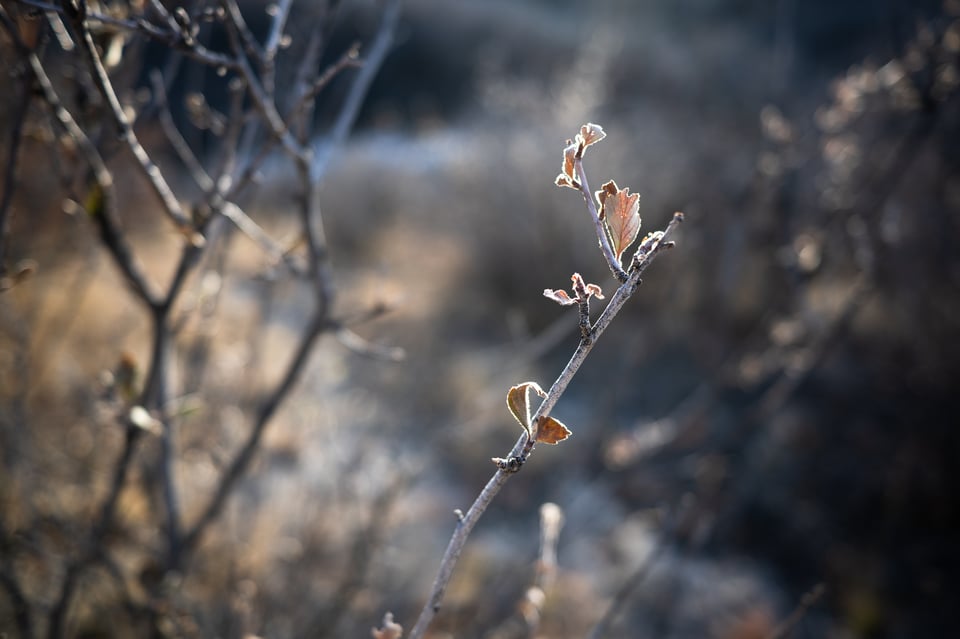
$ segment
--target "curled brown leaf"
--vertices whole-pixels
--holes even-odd
[[[542,397],[546,397],[546,394],[537,382],[529,381],[514,386],[509,389],[506,402],[511,413],[524,429],[530,438],[535,437],[531,424],[531,415],[529,397],[530,389]]]
[[[578,141],[567,140],[567,145],[564,149],[564,158],[562,167],[562,171],[555,181],[558,186],[565,186],[576,189],[580,189],[580,184],[576,177],[576,172],[575,163],[578,158],[579,144],[579,134]]]
[[[581,127],[580,132],[577,137],[579,143],[579,156],[581,157],[587,147],[605,138],[606,134],[603,130],[601,126],[593,123],[587,123]]]
[[[535,435],[535,439],[537,442],[555,445],[557,443],[566,439],[572,434],[569,428],[552,416],[548,416],[538,419]]]
[[[578,300],[570,297],[563,289],[545,289],[543,293],[546,297],[564,306],[575,304]]]

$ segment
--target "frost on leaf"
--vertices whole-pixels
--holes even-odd
[[[564,157],[562,171],[555,180],[556,186],[567,187],[579,190],[581,185],[576,175],[576,162],[582,158],[587,147],[603,139],[606,135],[602,128],[598,124],[588,123],[581,127],[580,132],[576,135],[574,140],[567,140],[564,150]]]
[[[602,294],[602,290],[599,285],[593,284],[591,283],[586,285],[586,289],[588,296],[594,296],[600,299],[604,299],[604,295]]]
[[[529,399],[529,391],[532,390],[541,397],[546,397],[546,394],[540,386],[535,382],[529,381],[514,386],[509,389],[506,402],[510,411],[527,433],[529,437],[534,438],[534,433],[531,426],[531,413]]]
[[[600,125],[588,123],[581,127],[577,140],[580,143],[579,156],[582,157],[583,153],[587,147],[605,138],[606,134]]]
[[[558,303],[565,306],[575,304],[578,300],[570,297],[565,291],[561,289],[557,290],[553,289],[545,289],[543,293],[546,297],[557,302]]]
[[[571,297],[565,290],[555,289],[545,289],[543,293],[545,297],[565,306],[571,305],[589,300],[593,295],[599,299],[605,299],[600,286],[591,283],[587,285],[579,273],[574,273],[571,278],[573,285],[572,289],[575,296]]]
[[[535,441],[554,445],[570,436],[572,432],[562,422],[550,416],[542,417],[538,420],[535,436]]]
[[[578,143],[567,139],[567,145],[564,150],[564,158],[562,167],[562,171],[555,180],[555,184],[562,187],[564,186],[575,189],[580,189],[580,184],[575,175],[575,163],[577,158],[578,148]]]
[[[641,221],[639,214],[639,194],[629,194],[629,188],[619,189],[612,179],[603,185],[600,190],[596,192],[596,197],[600,205],[599,217],[603,220],[617,258],[620,261],[623,253],[636,239],[640,229]]]

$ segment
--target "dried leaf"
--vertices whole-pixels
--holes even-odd
[[[580,185],[576,177],[575,164],[577,157],[579,143],[573,141],[567,140],[567,145],[564,149],[564,158],[562,168],[562,172],[557,179],[557,184],[563,186],[569,186],[572,188],[579,189]],[[561,179],[566,176],[566,183],[560,184]]]
[[[600,125],[588,123],[581,127],[579,136],[578,137],[582,145],[580,152],[581,158],[584,151],[589,146],[605,138],[606,134]]]
[[[374,639],[398,639],[402,636],[403,630],[402,626],[394,622],[392,613],[388,612],[384,615],[382,628],[374,628],[370,631]]]
[[[566,439],[571,435],[571,431],[561,422],[551,416],[539,418],[535,437],[536,441],[548,444],[555,444]]]
[[[595,284],[590,283],[586,285],[586,289],[588,296],[594,296],[598,299],[605,299],[600,286]]]
[[[546,394],[540,386],[535,382],[529,381],[514,386],[509,389],[506,401],[510,411],[531,438],[534,436],[531,426],[531,414],[529,400],[529,392],[531,389],[542,397],[546,397]]]
[[[563,290],[545,289],[543,293],[544,296],[562,305],[566,306],[575,304],[578,300],[572,298]]]
[[[621,260],[622,253],[635,241],[640,229],[641,221],[638,211],[639,207],[639,194],[629,194],[629,188],[619,189],[612,179],[603,185],[600,190],[596,192],[597,199],[601,206],[599,217],[604,221],[607,230],[617,259]]]

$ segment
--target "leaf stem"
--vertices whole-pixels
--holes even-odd
[[[610,241],[589,186],[586,174],[582,162],[582,158],[576,158],[574,163],[577,180],[587,208],[591,215],[599,241],[601,250],[614,277],[622,284],[628,280],[628,273],[624,271],[612,248]]]

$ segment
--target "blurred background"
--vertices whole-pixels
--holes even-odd
[[[353,135],[332,162],[321,196],[342,316],[385,303],[391,312],[355,330],[372,342],[405,350],[402,363],[361,357],[329,338],[320,340],[296,389],[272,421],[251,469],[183,574],[164,576],[166,636],[366,636],[387,610],[409,628],[428,593],[459,508],[467,508],[521,432],[503,405],[508,387],[529,379],[548,387],[578,343],[577,314],[542,297],[543,288],[567,288],[573,271],[612,294],[614,288],[580,195],[554,186],[565,142],[586,122],[599,123],[609,135],[584,161],[593,189],[611,178],[639,193],[644,232],[663,228],[677,209],[687,214],[674,250],[659,257],[554,411],[574,435],[557,447],[541,446],[498,497],[468,542],[431,637],[525,637],[521,601],[537,570],[540,504],[554,501],[564,512],[557,571],[539,620],[539,636],[585,637],[617,597],[623,599],[604,636],[745,639],[776,636],[850,638],[949,637],[956,633],[959,501],[949,476],[960,450],[954,414],[960,362],[960,6],[956,1],[750,0],[543,1],[407,0],[392,49],[370,90]],[[70,195],[38,123],[24,143],[6,243],[8,262],[30,275],[0,294],[0,431],[4,574],[15,576],[39,617],[52,606],[78,531],[86,530],[108,486],[124,433],[103,405],[104,372],[150,360],[149,319],[127,292],[86,216],[63,204]],[[174,360],[181,412],[177,473],[187,519],[199,511],[248,427],[248,415],[286,363],[309,309],[301,286],[276,275],[264,253],[239,233],[191,279]],[[90,570],[70,611],[69,636],[138,636],[144,631],[130,607],[154,577],[159,497],[151,474],[158,445],[146,442],[120,500],[117,529],[110,542],[122,580]],[[297,4],[278,63],[278,83],[289,82],[309,28],[328,20],[330,61],[377,29],[377,2]],[[149,273],[169,279],[180,238],[151,207],[149,192],[117,167],[124,226]],[[224,108],[228,76],[186,71],[171,91],[172,112],[196,154],[215,155],[220,138],[190,96],[204,95],[208,115]],[[280,238],[295,226],[295,170],[280,155],[270,160],[244,208]],[[140,134],[180,193],[193,188],[154,124]],[[130,91],[149,86],[146,72],[164,63],[166,51],[148,46],[129,78]],[[349,82],[347,73],[332,84],[315,117],[331,123]],[[254,34],[265,30],[269,12],[252,0],[241,5]],[[0,594],[0,626],[13,628],[17,602]]]

